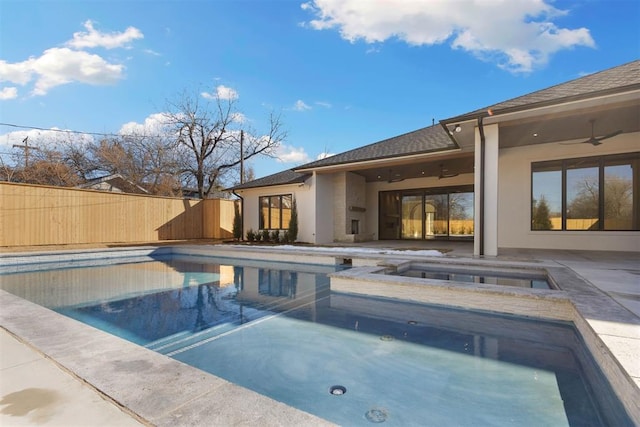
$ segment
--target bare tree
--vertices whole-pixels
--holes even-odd
[[[0,181],[14,182],[16,177],[17,172],[16,168],[6,163],[0,155]]]
[[[237,109],[237,100],[233,98],[223,99],[217,95],[212,102],[203,102],[198,98],[184,92],[178,102],[170,102],[166,114],[167,123],[174,129],[180,147],[184,152],[183,163],[184,180],[196,186],[200,198],[206,198],[212,190],[224,186],[230,178],[230,173],[237,169],[242,161],[258,155],[272,155],[275,149],[287,136],[282,126],[281,117],[271,112],[269,119],[270,130],[265,134],[257,137],[251,130],[245,129],[241,148],[241,140],[242,116]]]
[[[24,161],[24,166],[16,166],[15,169],[14,181],[35,184],[69,187],[79,184],[82,180],[62,159],[62,154],[55,148],[55,144],[45,141],[40,144],[37,150],[31,153],[29,162]]]
[[[161,135],[127,135],[114,138],[104,139],[88,146],[88,151],[90,158],[88,164],[94,164],[93,173],[98,172],[110,174],[119,174],[137,185],[145,188],[152,194],[170,196],[179,195],[181,191],[180,174],[180,162],[175,142],[169,138]]]

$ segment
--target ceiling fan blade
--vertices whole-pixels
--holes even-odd
[[[587,141],[583,141],[586,143],[590,143],[594,146],[597,146],[602,144],[602,142],[600,142],[600,139],[593,138]]]
[[[624,132],[622,130],[618,130],[616,131],[598,138],[596,138],[593,136],[586,140],[579,142],[575,142],[559,143],[563,145],[584,144],[588,143],[594,146],[596,146],[601,145],[603,140],[610,138],[611,138],[620,134]]]
[[[599,141],[605,140],[606,139],[611,138],[620,134],[624,131],[621,130],[618,130],[616,131],[596,139]]]

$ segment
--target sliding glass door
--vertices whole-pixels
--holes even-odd
[[[425,212],[425,238],[447,237],[448,233],[448,194],[429,194],[425,196],[424,208]]]
[[[401,237],[404,239],[423,239],[423,214],[422,205],[423,195],[402,195],[402,220]]]
[[[431,239],[472,238],[474,233],[473,210],[473,186],[463,187],[406,190],[383,192],[379,193],[379,236],[380,240],[403,239]]]

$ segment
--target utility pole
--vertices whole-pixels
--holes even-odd
[[[14,144],[13,147],[18,148],[24,150],[25,160],[25,168],[29,167],[28,166],[29,154],[30,150],[39,150],[39,148],[31,146],[28,145],[28,136],[22,140],[23,145],[18,145]]]
[[[240,184],[244,184],[244,159],[243,146],[244,134],[243,130],[241,130],[240,137]]]

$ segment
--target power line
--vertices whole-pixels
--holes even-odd
[[[155,135],[133,134],[120,134],[108,133],[90,132],[74,130],[69,130],[50,128],[49,129],[40,127],[32,126],[20,125],[8,123],[0,123],[0,126],[4,126],[22,129],[26,129],[44,131],[49,132],[68,133],[90,135],[96,136],[119,137],[157,137],[159,138],[167,136],[165,135]]]

